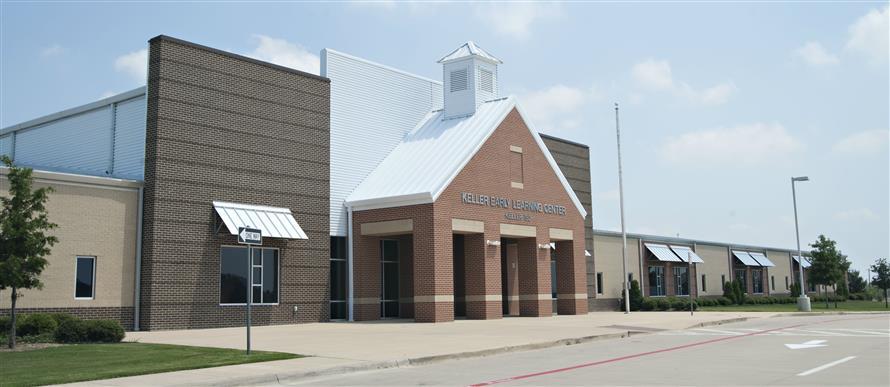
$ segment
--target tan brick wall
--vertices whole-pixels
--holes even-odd
[[[727,282],[733,279],[729,271],[728,250],[726,246],[721,246],[698,244],[696,246],[696,254],[700,256],[705,264],[698,264],[698,282],[701,283],[701,274],[706,275],[707,285],[707,291],[700,292],[699,296],[722,296],[723,292],[723,285],[721,282],[721,276],[725,276]]]
[[[622,290],[623,265],[622,258],[622,237],[618,237],[602,235],[595,235],[594,240],[594,248],[593,255],[596,262],[596,272],[603,272],[603,294],[596,296],[599,298],[620,298]],[[639,239],[629,237],[627,240],[627,261],[628,271],[633,274],[633,278],[640,282],[640,260]],[[596,278],[594,274],[593,278],[594,282]],[[597,287],[593,287],[594,291]]]
[[[791,254],[787,252],[768,250],[766,253],[768,258],[777,266],[770,268],[769,273],[770,277],[775,277],[775,289],[770,288],[771,294],[777,296],[790,294],[790,286],[792,282],[791,265]],[[788,286],[786,289],[786,276],[788,280]]]
[[[136,188],[93,186],[80,183],[50,182],[42,179],[34,184],[35,188],[50,186],[54,189],[46,205],[50,220],[60,226],[52,232],[59,240],[47,258],[48,264],[40,277],[44,285],[43,289],[22,290],[23,296],[17,303],[17,308],[27,309],[66,308],[111,308],[132,307],[134,300],[135,253],[138,202],[138,192]],[[75,259],[77,255],[96,256],[95,298],[90,300],[74,300]],[[9,291],[0,291],[0,309],[10,307]],[[0,195],[8,195],[9,184],[5,176],[0,173]]]

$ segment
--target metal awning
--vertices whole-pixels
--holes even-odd
[[[584,250],[585,254],[586,257],[590,257],[592,256],[590,252],[588,250]]]
[[[809,261],[805,258],[804,259],[802,264],[803,266],[803,268],[807,268],[811,267],[811,265]],[[800,264],[800,257],[796,255],[793,255],[792,258]]]
[[[684,246],[680,246],[670,245],[670,247],[683,262],[687,262],[688,258],[691,254],[693,264],[694,263],[704,263],[700,256],[697,255],[691,248]]]
[[[759,267],[761,266],[748,252],[732,250],[733,255],[740,260],[744,265],[749,266]]]
[[[767,256],[762,253],[754,252],[749,252],[749,253],[761,266],[768,267],[772,267],[776,266],[773,262],[766,257]]]
[[[667,245],[650,243],[645,243],[645,246],[655,255],[658,260],[668,262],[682,262],[670,249]]]
[[[296,221],[288,208],[284,208],[254,205],[214,201],[213,205],[216,212],[224,223],[230,234],[237,235],[239,227],[247,227],[261,229],[263,237],[291,239],[309,239],[305,233]]]

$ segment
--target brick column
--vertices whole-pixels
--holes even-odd
[[[464,236],[466,295],[466,315],[468,319],[497,319],[502,317],[501,284],[500,259],[501,255],[500,246],[486,246],[486,240],[499,240],[499,234],[486,232],[486,234],[469,234]]]
[[[586,275],[584,270],[586,263],[583,249],[580,242],[576,244],[572,241],[558,241],[556,245],[556,250],[552,252],[556,261],[557,271],[557,314],[587,314]]]
[[[354,321],[380,320],[380,312],[381,272],[379,238],[371,236],[361,236],[359,224],[354,224],[354,231],[353,266],[354,274],[354,316]]]
[[[550,266],[550,248],[539,249],[538,244],[544,242],[536,238],[520,238],[518,243],[519,284],[520,302],[520,315],[536,317],[551,316],[552,312]]]
[[[451,219],[443,217],[446,221],[435,221],[432,211],[414,217],[414,245],[413,264],[414,276],[413,280],[414,296],[414,317],[416,322],[444,322],[453,321],[454,317],[453,284],[453,263]]]

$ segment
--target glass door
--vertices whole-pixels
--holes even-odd
[[[399,317],[399,279],[398,254],[399,248],[397,240],[380,240],[381,272],[381,318],[395,318]]]

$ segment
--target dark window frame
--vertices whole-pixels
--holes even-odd
[[[331,236],[330,239],[331,244],[329,264],[330,265],[329,272],[329,319],[333,321],[344,321],[348,319],[348,293],[349,287],[348,280],[349,276],[348,273],[349,269],[348,264],[348,238],[340,236]],[[335,266],[342,266],[344,272],[339,274],[343,277],[343,288],[339,290],[343,292],[343,298],[334,298],[334,286],[336,283]],[[341,318],[338,314],[335,318],[335,310],[339,310],[345,307]],[[338,252],[343,255],[337,255]]]
[[[602,272],[597,272],[596,275],[596,288],[597,294],[603,294],[604,290],[604,273]]]
[[[261,280],[264,281],[265,266],[266,259],[265,250],[276,251],[276,266],[275,303],[262,302],[265,296],[263,286],[264,282],[260,282],[260,298],[261,302],[251,302],[251,305],[258,306],[275,306],[280,304],[281,292],[281,252],[279,248],[257,246],[252,248],[254,255],[259,249],[261,256]],[[219,283],[217,287],[218,293],[218,306],[245,306],[247,302],[232,302],[224,303],[222,299],[223,295],[222,272],[223,259],[222,254],[224,249],[242,249],[247,250],[247,246],[243,245],[220,245],[219,252],[219,270],[218,275]],[[253,275],[255,266],[253,259],[255,257],[250,257],[251,261],[251,267],[248,274],[251,288],[251,296],[253,296],[255,286]]]
[[[653,266],[649,266],[648,269],[647,277],[649,292],[649,297],[662,297],[666,296],[666,286],[665,275],[664,270],[666,266],[657,265]],[[654,285],[652,282],[653,269],[655,273],[656,282]]]
[[[96,297],[96,284],[97,262],[97,256],[79,255],[75,257],[74,284],[74,300],[94,300]],[[91,270],[90,295],[91,296],[78,296],[78,283],[79,281],[78,276],[79,268],[81,260],[90,260],[92,265]]]

